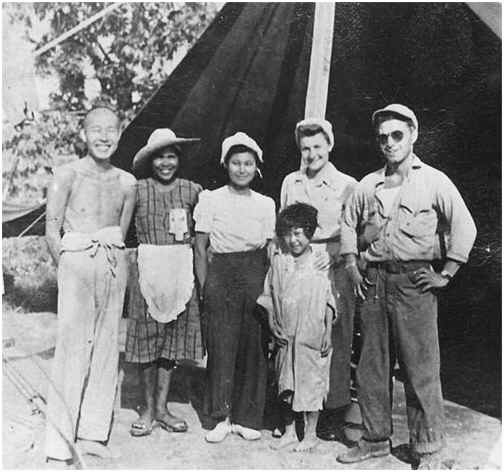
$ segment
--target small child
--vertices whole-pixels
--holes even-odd
[[[276,225],[276,232],[282,246],[282,251],[275,253],[272,257],[270,269],[266,277],[264,291],[257,301],[268,310],[270,328],[278,346],[278,350],[275,362],[279,396],[286,428],[275,449],[292,448],[296,451],[308,451],[317,446],[316,429],[318,418],[329,389],[329,376],[331,344],[331,330],[333,319],[336,315],[335,302],[331,290],[330,282],[325,273],[314,268],[314,258],[310,244],[311,239],[317,226],[317,210],[309,204],[297,203],[287,207],[279,214]],[[295,429],[294,412],[303,412],[305,421],[304,439],[299,443]]]

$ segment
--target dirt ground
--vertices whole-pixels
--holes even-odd
[[[96,469],[330,469],[356,468],[361,469],[411,469],[406,455],[408,439],[402,384],[396,382],[393,419],[394,423],[393,452],[391,456],[362,463],[354,467],[344,466],[336,462],[336,455],[347,449],[343,443],[322,441],[314,453],[275,452],[269,447],[275,441],[270,430],[264,430],[262,439],[255,442],[247,442],[236,436],[231,436],[219,445],[205,443],[201,412],[202,396],[204,389],[204,368],[188,366],[177,369],[173,387],[169,400],[169,407],[174,413],[187,419],[190,429],[186,434],[168,433],[158,428],[149,437],[133,438],[129,435],[129,425],[137,416],[136,408],[141,404],[137,371],[132,365],[121,364],[125,373],[110,439],[110,446],[121,454],[119,459],[106,460],[85,456],[86,467]],[[15,338],[16,346],[4,348],[3,391],[3,451],[3,468],[39,469],[55,467],[46,465],[43,454],[44,426],[43,416],[32,411],[28,403],[10,380],[13,370],[29,381],[35,389],[45,395],[47,383],[46,372],[50,371],[55,335],[55,315],[51,313],[28,314],[16,313],[3,313],[3,338]],[[452,402],[446,401],[446,431],[448,444],[445,455],[445,465],[455,469],[500,468],[501,421]]]

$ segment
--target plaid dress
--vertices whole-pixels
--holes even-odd
[[[140,291],[137,264],[133,264],[130,276],[128,310],[128,323],[125,353],[126,361],[143,363],[155,361],[160,358],[175,360],[185,359],[194,360],[201,359],[203,355],[198,301],[195,289],[183,313],[178,316],[176,320],[168,323],[157,322],[148,314],[147,305]],[[202,189],[200,185],[184,179],[176,179],[173,185],[168,188],[151,178],[138,181],[135,221],[138,243],[143,244],[166,245],[179,244],[190,244],[194,235],[193,210],[198,200],[198,196]],[[175,241],[175,235],[170,231],[169,210],[179,208],[185,209],[189,215],[187,219],[189,232],[185,234],[183,241]]]

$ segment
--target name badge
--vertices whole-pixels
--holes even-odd
[[[183,241],[185,233],[188,233],[188,229],[187,220],[186,210],[182,208],[178,208],[176,209],[171,209],[169,213],[169,233],[174,235],[176,241]]]

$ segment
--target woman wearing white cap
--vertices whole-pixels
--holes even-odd
[[[318,209],[318,225],[312,240],[312,246],[321,267],[325,264],[325,270],[331,282],[334,297],[337,305],[338,321],[334,326],[332,332],[333,351],[331,356],[330,387],[325,403],[327,426],[320,431],[319,437],[328,440],[339,440],[338,430],[342,424],[343,415],[350,424],[352,411],[350,394],[351,374],[351,357],[355,304],[355,298],[350,280],[344,268],[344,263],[339,253],[342,211],[357,182],[354,178],[338,170],[329,159],[334,143],[334,137],[331,122],[320,118],[307,118],[297,123],[295,130],[295,138],[301,157],[300,169],[287,175],[282,183],[280,203],[282,209],[294,203],[307,203]]]
[[[249,186],[259,170],[258,166],[262,161],[262,151],[255,141],[244,133],[240,132],[225,139],[222,145],[221,162],[228,174],[228,184],[213,191],[203,191],[194,212],[196,235],[195,258],[197,278],[204,289],[205,324],[204,331],[208,356],[207,369],[208,381],[205,402],[207,412],[217,425],[206,436],[207,442],[221,442],[231,431],[248,440],[260,439],[266,392],[267,364],[267,345],[266,326],[257,310],[256,300],[262,291],[267,268],[266,245],[274,237],[275,219],[275,205],[273,200],[252,190]],[[209,244],[211,257],[207,261],[207,248]]]
[[[167,408],[167,399],[175,361],[183,359],[198,360],[203,356],[198,300],[194,284],[193,257],[192,243],[194,236],[192,213],[202,189],[199,184],[177,177],[183,146],[198,139],[178,138],[171,129],[155,129],[147,143],[135,156],[133,166],[135,173],[150,176],[138,181],[135,221],[138,242],[138,274],[135,265],[131,275],[128,324],[125,361],[140,363],[146,408],[139,418],[131,426],[130,434],[134,436],[150,435],[155,424],[170,432],[187,432],[187,423],[169,412]]]

